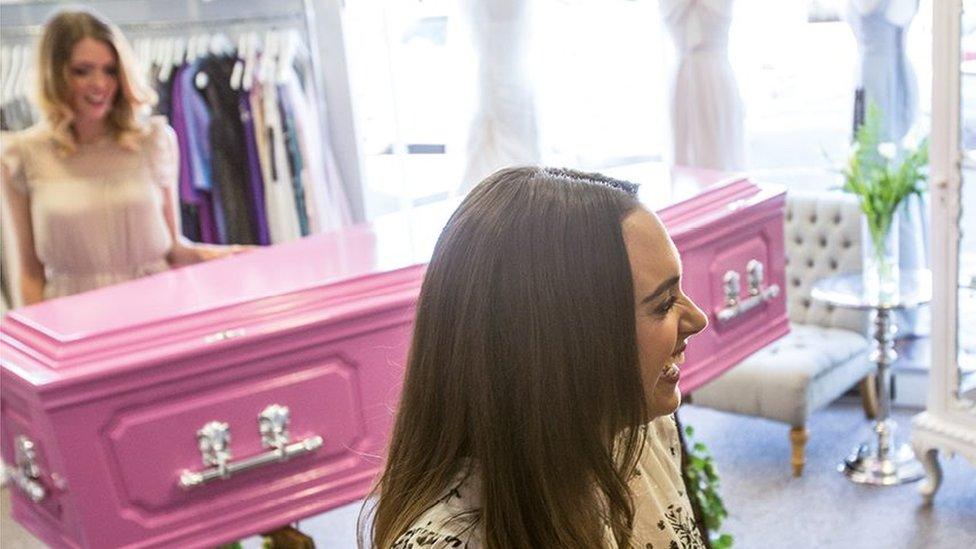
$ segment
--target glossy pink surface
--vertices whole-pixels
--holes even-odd
[[[682,256],[684,290],[709,316],[709,327],[691,340],[686,351],[686,363],[682,368],[681,391],[688,394],[769,343],[789,332],[789,326],[786,314],[785,253],[783,234],[784,190],[769,186],[758,188],[747,180],[740,179],[701,195],[697,198],[658,211]],[[765,267],[765,287],[775,284],[781,290],[777,297],[727,322],[718,321],[717,314],[724,305],[723,277],[730,270],[740,273],[742,289],[739,299],[747,297],[747,265],[751,259],[760,261]]]
[[[35,505],[14,490],[14,517],[51,545],[86,547],[211,547],[361,499],[379,468],[397,400],[417,294],[436,236],[456,204],[444,203],[382,218],[368,225],[236,256],[18,310],[5,317],[0,333],[3,457],[13,463],[12,438],[23,433],[37,442],[42,480],[52,495]],[[745,274],[745,262],[755,258],[765,262],[767,280],[785,289],[782,227],[783,191],[706,171],[679,169],[672,174],[650,164],[647,172],[631,177],[644,183],[640,199],[663,218],[683,256],[686,292],[709,313],[722,306],[721,275],[730,268]],[[229,424],[234,460],[262,453],[256,415],[274,402],[291,408],[291,441],[321,434],[325,444],[317,451],[187,491],[176,486],[181,471],[203,469],[195,432],[211,419]],[[687,393],[787,331],[783,295],[724,326],[715,321],[690,343],[680,385]]]

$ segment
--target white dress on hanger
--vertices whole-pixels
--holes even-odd
[[[256,81],[250,91],[250,98],[260,162],[264,183],[265,204],[271,242],[277,244],[299,239],[301,235],[295,199],[277,104],[276,90],[273,81],[266,84]]]
[[[478,60],[477,109],[470,126],[467,148],[467,160],[461,191],[467,191],[485,177],[497,170],[511,165],[539,163],[540,156],[534,93],[531,83],[526,76],[526,64],[529,28],[529,5],[522,0],[464,0],[463,7]]]
[[[303,90],[294,70],[289,70],[283,87],[296,111],[295,120],[299,145],[305,168],[302,178],[306,195],[306,204],[312,233],[328,232],[350,225],[352,221],[352,217],[342,181],[336,163],[332,146],[328,136],[320,131],[320,119],[318,110],[314,105],[310,90]]]
[[[728,58],[728,41],[732,15],[732,0],[661,0],[660,6],[663,19],[674,43],[677,57],[670,97],[673,164],[702,167],[724,170],[737,170],[745,167],[745,148],[743,122],[743,107],[736,80]]]

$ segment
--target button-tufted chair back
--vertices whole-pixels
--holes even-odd
[[[854,197],[839,191],[831,192],[790,191],[787,195],[785,216],[787,308],[791,322],[849,329],[863,335],[867,331],[867,313],[834,307],[811,299],[810,295],[812,284],[823,277],[861,270],[861,213]]]

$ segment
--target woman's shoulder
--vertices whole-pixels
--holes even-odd
[[[37,123],[27,128],[16,131],[5,131],[0,133],[4,154],[15,153],[21,153],[24,151],[51,144],[53,137],[51,130],[46,123]]]
[[[144,140],[142,146],[148,156],[149,161],[155,172],[162,169],[167,177],[173,175],[168,172],[176,169],[175,156],[178,150],[177,140],[175,132],[164,116],[154,115],[146,121]],[[156,174],[160,177],[164,176]]]
[[[175,132],[164,116],[157,115],[148,118],[146,137],[143,147],[149,167],[152,180],[160,187],[169,188],[177,183],[179,166],[178,159],[178,146]]]
[[[146,120],[144,128],[145,141],[153,146],[168,146],[169,142],[175,137],[175,133],[172,127],[170,126],[166,117],[162,115],[153,115]]]
[[[26,180],[36,162],[43,162],[42,157],[36,156],[38,152],[52,149],[53,144],[52,134],[45,124],[37,124],[23,130],[12,132],[0,132],[0,161],[2,165],[5,178],[9,177],[16,187],[22,190],[27,188]]]
[[[682,448],[677,424],[674,415],[667,415],[655,418],[646,425],[645,447],[642,456],[642,461],[646,462],[650,460],[669,463],[680,468]]]
[[[397,539],[392,545],[393,549],[423,548],[442,549],[464,548],[473,549],[482,547],[480,496],[474,477],[470,475],[451,487],[401,535]]]

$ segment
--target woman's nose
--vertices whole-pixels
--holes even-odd
[[[103,73],[99,71],[94,71],[92,78],[90,82],[92,86],[99,89],[103,89],[107,84],[108,80],[108,76]]]
[[[707,327],[708,323],[707,315],[693,302],[689,300],[691,306],[688,310],[682,323],[682,327],[686,337],[699,333]]]

